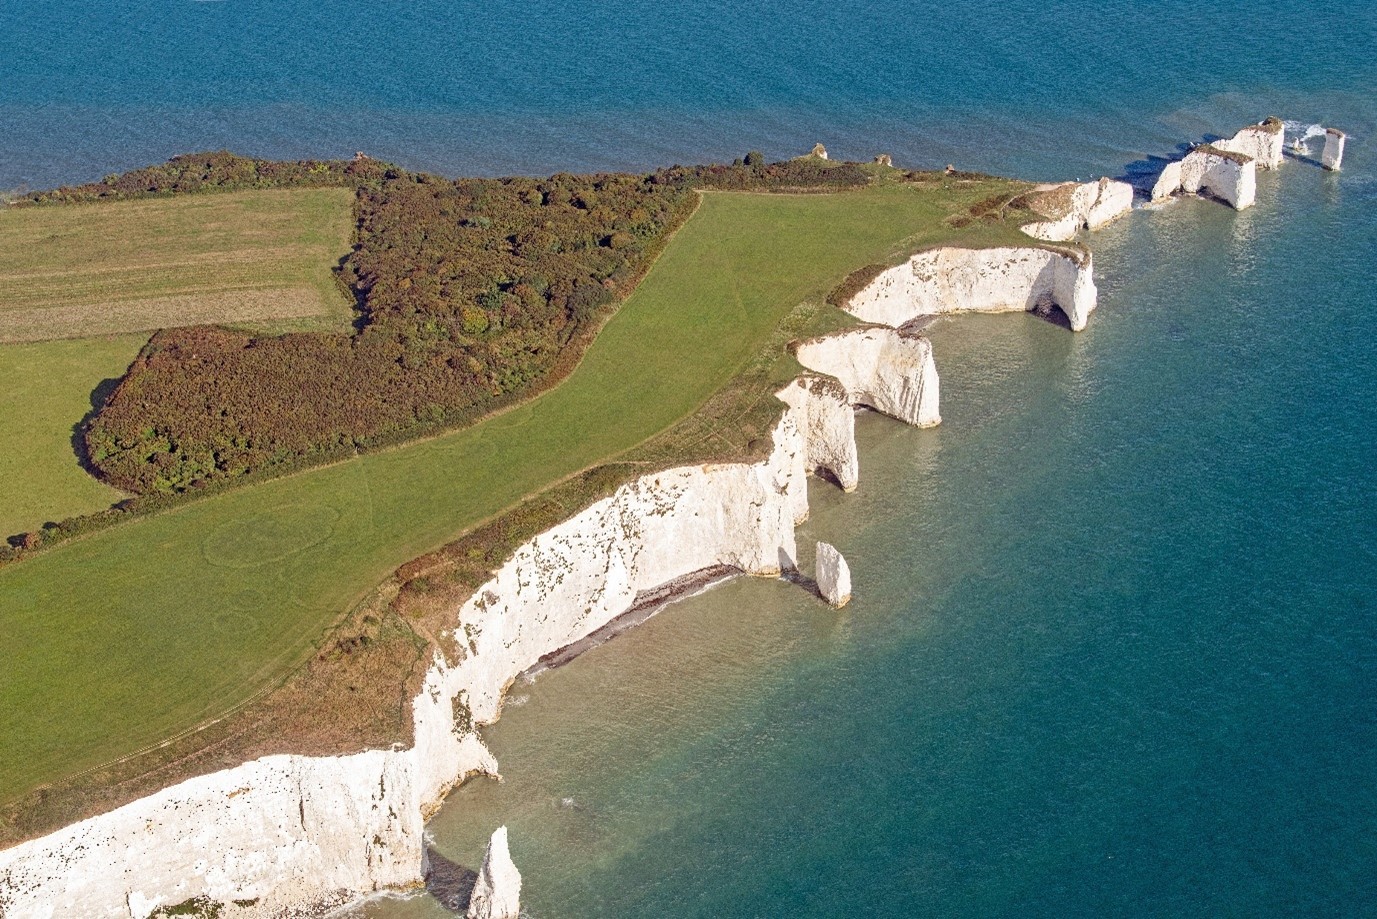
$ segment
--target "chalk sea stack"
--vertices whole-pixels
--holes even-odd
[[[509,854],[506,826],[500,826],[493,834],[488,845],[478,878],[473,889],[466,915],[467,919],[517,919],[520,912],[521,877]]]
[[[818,542],[816,546],[816,578],[820,594],[833,608],[841,608],[851,600],[851,583],[849,567],[840,552],[833,546],[824,542]]]

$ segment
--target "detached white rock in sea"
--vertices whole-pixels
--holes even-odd
[[[521,877],[510,856],[507,838],[507,827],[501,826],[493,834],[489,842],[478,878],[473,889],[466,915],[467,919],[518,919],[520,911],[519,903],[521,886]]]
[[[841,608],[851,600],[851,582],[849,567],[840,552],[833,545],[819,541],[816,545],[816,579],[820,594],[833,608]]]
[[[1284,139],[1284,123],[1272,116],[1259,123],[1243,128],[1232,137],[1195,147],[1183,160],[1167,164],[1149,192],[1151,200],[1157,202],[1179,193],[1194,194],[1203,193],[1219,199],[1241,211],[1254,203],[1256,188],[1256,169],[1278,169],[1283,161]]]
[[[1267,170],[1277,169],[1282,165],[1284,144],[1284,123],[1275,117],[1270,117],[1259,123],[1242,128],[1230,139],[1214,141],[1211,146],[1224,151],[1241,154],[1253,159],[1259,168]]]
[[[1328,170],[1335,171],[1341,170],[1346,136],[1345,132],[1333,127],[1325,129],[1325,143],[1322,153],[1322,167]]]

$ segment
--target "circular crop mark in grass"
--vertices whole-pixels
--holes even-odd
[[[230,521],[217,527],[203,540],[202,551],[207,563],[226,568],[252,568],[296,554],[324,541],[331,536],[340,515],[333,507],[319,505],[288,504],[246,519]]]
[[[227,609],[214,615],[212,620],[214,629],[217,634],[232,639],[245,639],[257,632],[260,627],[258,618],[251,611],[243,609]]]
[[[234,640],[246,640],[261,629],[263,617],[270,611],[271,595],[265,587],[253,586],[239,591],[225,598],[224,602],[211,617],[211,624],[217,635]]]

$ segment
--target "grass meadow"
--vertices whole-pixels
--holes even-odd
[[[315,328],[346,328],[353,308],[331,271],[349,250],[353,229],[353,193],[346,189],[259,190],[53,207],[0,208],[0,286],[7,292],[0,304],[0,343],[110,335],[208,323],[242,324],[274,331]]]
[[[224,711],[283,679],[352,604],[395,568],[576,471],[625,453],[693,414],[746,368],[779,333],[780,323],[804,302],[819,303],[848,272],[870,263],[890,261],[956,235],[942,218],[1008,184],[941,182],[924,185],[882,184],[861,191],[824,195],[709,194],[564,383],[527,403],[464,430],[223,494],[80,539],[0,570],[0,801],[14,799],[35,787],[146,747]],[[1015,230],[977,225],[960,233],[989,243],[1013,241]]]
[[[125,495],[90,476],[80,465],[74,445],[76,425],[91,411],[93,393],[121,377],[148,337],[138,334],[105,338],[4,345],[0,347],[0,459],[0,538],[38,528],[45,522],[101,510]]]

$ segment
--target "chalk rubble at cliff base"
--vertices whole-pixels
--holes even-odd
[[[795,354],[810,371],[778,392],[785,409],[771,433],[772,450],[764,461],[679,467],[641,477],[524,544],[456,611],[453,633],[462,650],[454,661],[437,654],[412,705],[413,747],[332,757],[272,756],[190,780],[0,853],[0,901],[5,919],[76,916],[145,919],[156,910],[203,898],[217,904],[222,918],[281,916],[344,903],[375,891],[421,886],[425,822],[453,786],[475,774],[496,775],[498,766],[474,727],[497,720],[506,688],[532,664],[605,626],[657,587],[713,567],[770,577],[797,568],[794,526],[808,517],[807,473],[822,469],[848,490],[859,478],[852,406],[865,405],[919,426],[938,423],[938,378],[929,341],[904,329],[916,317],[963,311],[1062,309],[1074,331],[1084,328],[1097,298],[1089,256],[1030,246],[973,250],[947,247],[923,252],[882,273],[851,299],[847,311],[875,325],[799,343]],[[521,881],[501,827],[490,842],[469,916],[515,916]],[[850,594],[849,569],[833,546],[817,546],[818,591],[839,606]],[[1190,172],[1204,189],[1209,170],[1203,163]]]

